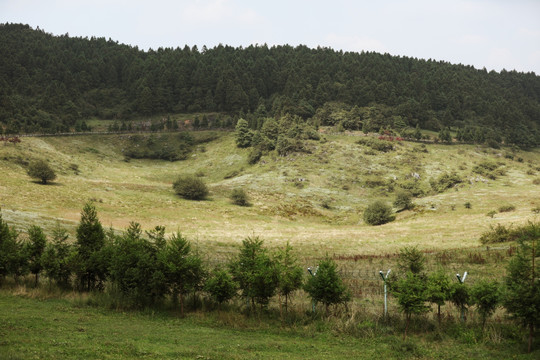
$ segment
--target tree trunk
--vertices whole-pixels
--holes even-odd
[[[410,314],[406,314],[406,325],[404,335],[403,341],[404,340],[407,338],[407,332],[409,327],[410,319]]]
[[[532,349],[532,346],[534,334],[534,324],[531,322],[529,325],[529,334],[528,349],[528,353],[531,353]]]
[[[442,305],[438,304],[438,318],[439,328],[441,325],[441,306]]]
[[[180,303],[181,317],[184,317],[184,297],[182,292],[179,293]]]
[[[39,273],[36,273],[35,276],[35,283],[34,287],[37,288],[38,284],[38,279]]]
[[[281,299],[281,294],[279,294],[278,297],[279,304],[280,316],[281,320],[283,320],[283,311],[282,306],[283,308],[282,304],[283,306]]]

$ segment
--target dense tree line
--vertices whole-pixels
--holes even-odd
[[[239,253],[224,265],[210,272],[201,255],[181,233],[174,233],[166,239],[164,226],[157,226],[144,234],[139,224],[133,223],[121,234],[103,228],[92,203],[87,203],[83,208],[74,243],[69,243],[67,231],[58,224],[52,232],[52,241],[48,240],[42,229],[35,225],[30,226],[25,240],[0,217],[0,287],[7,277],[13,277],[17,283],[30,272],[35,277],[34,286],[38,286],[41,273],[61,288],[72,288],[82,291],[105,291],[119,306],[142,308],[156,306],[167,298],[179,307],[184,315],[184,299],[190,294],[204,292],[220,305],[236,296],[245,299],[246,307],[251,310],[268,307],[270,300],[278,295],[281,315],[294,291],[303,289],[313,301],[313,312],[317,303],[324,305],[327,315],[331,305],[346,304],[351,298],[351,293],[341,278],[335,262],[327,256],[321,260],[315,270],[308,269],[311,275],[307,279],[290,244],[273,253],[267,249],[261,239],[249,237],[243,240]],[[400,249],[397,268],[392,275],[384,278],[406,320],[404,334],[406,338],[411,316],[425,313],[436,304],[439,326],[441,322],[441,307],[450,301],[460,310],[462,323],[471,306],[475,306],[483,329],[487,320],[499,306],[504,306],[509,314],[529,329],[529,352],[540,321],[540,281],[535,263],[540,232],[540,223],[530,223],[519,228],[519,248],[508,264],[504,283],[481,279],[469,287],[458,274],[459,282],[452,282],[442,269],[429,274],[425,270],[425,255],[413,246]]]
[[[264,118],[290,114],[306,119],[315,119],[319,125],[340,125],[344,128],[369,130],[384,127],[418,127],[438,131],[448,127],[464,129],[460,134],[463,139],[486,140],[503,136],[505,141],[527,147],[540,144],[540,79],[536,74],[511,71],[497,72],[444,62],[366,52],[358,53],[338,51],[327,48],[255,45],[237,48],[221,45],[210,49],[185,46],[145,51],[104,38],[75,38],[68,35],[54,36],[42,30],[19,24],[0,24],[0,124],[4,133],[47,131],[56,132],[86,127],[82,120],[92,117],[123,120],[147,115],[183,112],[218,112],[232,114],[254,114],[251,129],[260,129]]]

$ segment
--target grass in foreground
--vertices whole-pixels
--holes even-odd
[[[192,313],[182,320],[173,312],[120,312],[85,306],[83,301],[60,299],[40,299],[17,296],[2,290],[0,294],[0,359],[223,359],[344,359],[348,358],[389,359],[417,358],[424,359],[535,359],[540,353],[525,354],[524,345],[518,334],[513,340],[500,339],[479,339],[472,329],[455,327],[445,333],[435,331],[427,332],[419,331],[405,341],[390,329],[386,336],[370,330],[374,325],[364,321],[355,325],[352,335],[340,331],[339,327],[332,326],[332,320],[307,320],[285,327],[275,320],[263,319],[225,312]]]

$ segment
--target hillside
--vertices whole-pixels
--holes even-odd
[[[219,112],[227,117],[206,125],[216,127],[232,126],[238,116],[248,117],[252,128],[260,127],[266,117],[279,117],[285,114],[297,115],[317,125],[333,125],[353,130],[377,131],[381,128],[419,128],[437,131],[447,127],[476,134],[463,139],[480,143],[488,140],[516,144],[523,147],[533,147],[540,144],[540,77],[533,73],[519,73],[514,71],[490,72],[463,65],[374,53],[349,53],[326,48],[257,45],[241,48],[220,45],[212,49],[187,46],[146,51],[103,38],[75,38],[68,35],[54,36],[41,30],[18,24],[0,24],[0,126],[3,133],[62,132],[84,128],[83,121],[93,118],[128,120],[181,112]],[[328,116],[328,109],[337,105],[341,116]]]
[[[32,223],[50,228],[58,219],[71,229],[78,223],[82,206],[88,201],[94,201],[104,226],[122,230],[132,221],[137,221],[147,230],[163,224],[169,232],[179,230],[204,249],[214,251],[216,261],[224,257],[247,235],[260,235],[273,247],[289,241],[306,256],[321,256],[325,253],[347,256],[393,253],[402,245],[419,245],[424,251],[478,247],[478,236],[494,224],[522,223],[536,216],[531,210],[540,206],[540,153],[506,149],[497,150],[473,145],[450,145],[392,142],[394,151],[380,152],[357,142],[367,137],[358,132],[347,135],[323,135],[322,141],[307,141],[309,152],[278,156],[275,151],[268,153],[255,165],[247,165],[248,150],[235,147],[233,133],[195,132],[193,138],[212,140],[195,146],[184,161],[126,159],[122,152],[131,135],[24,138],[21,144],[0,146],[0,173],[5,174],[0,183],[0,204],[4,219],[22,230]],[[378,198],[392,204],[398,190],[408,188],[417,195],[415,209],[398,212],[396,221],[380,226],[367,226],[361,215],[369,203]],[[210,186],[210,198],[205,201],[184,200],[174,194],[171,184],[182,173],[197,174]],[[33,182],[26,173],[26,165],[35,158],[46,158],[59,175],[55,183],[44,186]],[[462,182],[440,194],[433,190],[430,181],[455,171]],[[251,199],[252,207],[240,207],[232,204],[228,196],[234,188],[244,188]],[[154,134],[141,135],[169,143],[181,135],[172,133],[158,137]],[[481,164],[497,164],[494,173],[479,173]],[[498,212],[501,205],[514,205],[515,211]],[[493,217],[485,216],[490,210],[497,213]],[[464,205],[467,201],[472,205],[468,210]]]

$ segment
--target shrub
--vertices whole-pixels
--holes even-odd
[[[195,176],[191,175],[181,175],[173,184],[173,188],[177,194],[185,199],[192,200],[202,200],[206,198],[209,192],[207,187],[203,181],[199,178]]]
[[[499,213],[506,212],[510,212],[515,210],[515,206],[511,205],[504,205],[498,208]]]
[[[398,191],[396,195],[396,197],[392,205],[398,209],[398,211],[406,210],[410,209],[414,207],[414,205],[412,201],[412,197],[410,193],[406,191]]]
[[[47,184],[47,182],[56,179],[56,175],[54,171],[48,164],[48,163],[43,160],[36,160],[29,164],[29,166],[27,170],[27,174],[32,178],[40,180],[42,184]]]
[[[505,175],[505,170],[501,168],[500,169],[500,165],[494,162],[490,161],[483,161],[483,162],[475,166],[472,171],[487,178],[494,180],[499,176]]]
[[[532,183],[535,185],[540,185],[540,178],[537,178],[533,180]]]
[[[244,190],[239,188],[235,188],[231,193],[230,198],[233,203],[234,204],[240,206],[248,206],[250,205],[248,196]]]
[[[491,218],[495,217],[494,216],[497,212],[493,210],[490,211],[485,215],[488,216]]]
[[[453,172],[451,173],[444,173],[440,175],[437,179],[430,179],[430,185],[435,191],[440,193],[458,184],[464,182],[457,173]]]
[[[248,154],[248,160],[247,158],[248,164],[253,165],[259,162],[263,154],[262,150],[261,150],[258,146],[251,149],[250,150]]]
[[[472,207],[472,206],[471,202],[466,202],[465,201],[464,206],[466,209],[471,209]]]
[[[381,152],[388,152],[394,150],[394,146],[392,142],[391,141],[381,140],[370,137],[364,137],[357,140],[357,144],[366,146],[374,150]]]
[[[510,228],[508,228],[498,223],[495,227],[491,226],[489,230],[483,233],[480,238],[480,242],[483,244],[506,242],[513,241],[517,239],[517,232]]]
[[[381,225],[392,221],[396,218],[392,213],[392,208],[384,202],[379,200],[372,203],[367,207],[363,214],[363,218],[366,223],[370,225]]]

